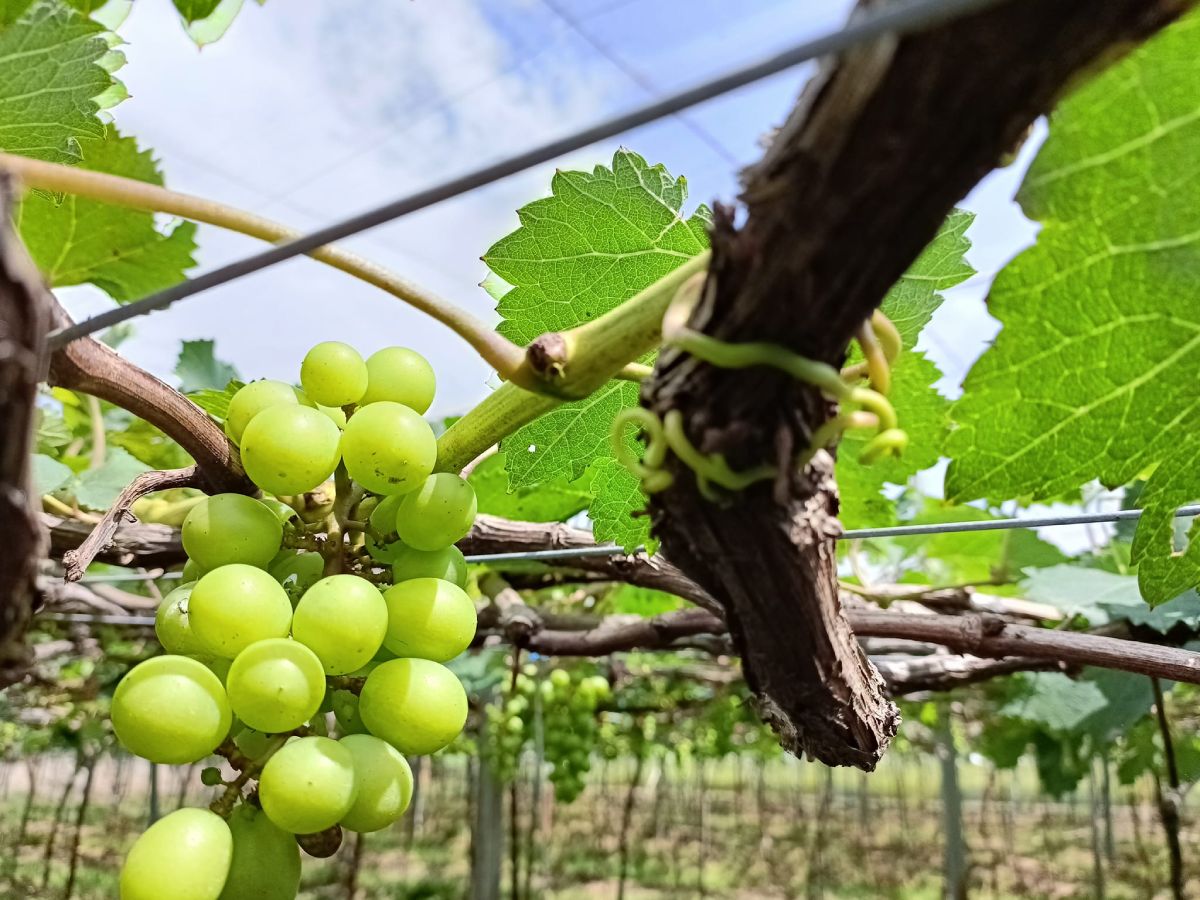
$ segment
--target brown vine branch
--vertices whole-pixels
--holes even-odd
[[[199,474],[196,465],[184,468],[162,471],[151,471],[140,474],[120,493],[109,509],[77,548],[63,554],[64,577],[67,582],[75,582],[81,578],[97,555],[108,548],[122,522],[133,518],[130,509],[135,501],[146,494],[167,489],[198,486]]]
[[[187,559],[182,547],[179,530],[166,525],[147,523],[127,524],[119,522],[107,545],[93,558],[116,565],[158,568],[182,564]],[[74,519],[41,513],[40,518],[41,525],[50,532],[50,556],[59,559],[81,545],[92,531],[93,525]]]
[[[52,323],[40,276],[11,227],[12,186],[7,178],[0,178],[0,688],[22,678],[30,657],[23,638],[36,601],[36,581],[39,562],[45,552],[45,536],[38,517],[39,503],[33,495],[31,467],[37,388],[45,364],[44,353],[45,340]]]

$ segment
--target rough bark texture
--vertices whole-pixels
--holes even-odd
[[[771,341],[831,365],[842,363],[849,339],[934,235],[949,211],[1014,145],[1073,79],[1167,24],[1191,4],[1188,0],[1015,0],[919,34],[865,45],[823,66],[761,162],[745,173],[746,224],[738,230],[727,212],[717,216],[709,281],[689,326],[726,341]],[[880,677],[862,653],[840,608],[835,573],[838,501],[831,456],[822,452],[801,472],[791,473],[790,461],[831,412],[821,395],[770,369],[722,370],[667,351],[644,389],[644,404],[659,413],[682,410],[691,439],[705,451],[723,451],[736,468],[772,460],[787,474],[774,485],[758,485],[717,506],[701,497],[689,472],[673,460],[675,485],[652,499],[655,528],[669,558],[722,603],[744,663],[748,681],[786,749],[833,764],[873,769],[895,732],[899,718]]]
[[[10,225],[11,184],[6,177],[0,177],[0,688],[24,676],[29,652],[22,640],[36,601],[36,578],[39,561],[45,555],[45,539],[33,497],[30,464],[35,418],[36,389],[45,364],[43,347],[50,324],[50,311],[41,301],[43,291],[40,277]]]

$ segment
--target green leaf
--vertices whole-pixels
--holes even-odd
[[[1136,578],[1072,565],[1060,565],[1029,570],[1022,584],[1023,594],[1027,599],[1056,607],[1069,617],[1082,616],[1092,626],[1104,625],[1116,620],[1127,619],[1136,612],[1149,611],[1138,590]]]
[[[625,584],[620,584],[604,598],[605,612],[615,614],[633,614],[649,617],[683,608],[685,604],[682,599],[672,594],[652,589]]]
[[[218,6],[221,0],[173,0],[175,7],[185,22],[189,23],[210,17]]]
[[[147,466],[143,464],[122,448],[109,448],[104,464],[94,469],[90,469],[80,474],[75,492],[76,499],[81,506],[96,510],[105,510],[110,506],[124,488],[137,476],[149,470]]]
[[[597,459],[592,468],[594,474],[592,489],[594,496],[589,511],[596,541],[600,543],[615,543],[630,552],[644,545],[652,553],[658,544],[650,535],[650,519],[645,513],[646,499],[638,479],[613,457]]]
[[[563,330],[591,320],[610,310],[707,248],[708,210],[702,207],[685,219],[682,209],[686,196],[686,179],[671,177],[662,166],[650,166],[639,156],[623,148],[614,155],[612,170],[598,165],[592,172],[557,172],[552,181],[552,196],[532,202],[517,212],[522,226],[489,249],[484,258],[494,274],[512,286],[504,293],[493,278],[485,279],[485,288],[498,298],[499,332],[523,345],[546,332]],[[578,479],[595,459],[611,457],[608,431],[618,410],[637,403],[638,386],[616,381],[584,400],[563,405],[524,427],[504,441],[511,486],[535,484],[560,476]]]
[[[124,416],[125,421],[120,429],[107,431],[107,440],[110,445],[122,448],[139,461],[154,469],[162,470],[187,466],[193,462],[191,456],[178,444],[155,426],[133,416]]]
[[[1002,270],[989,297],[989,311],[1004,324],[997,341],[974,365],[952,414],[959,427],[949,439],[948,493],[957,498],[1050,497],[1098,477],[1108,487],[1128,483],[1151,465],[1159,465],[1143,496],[1145,509],[1133,551],[1144,596],[1159,603],[1200,582],[1200,543],[1193,541],[1185,555],[1174,559],[1170,515],[1175,505],[1200,496],[1200,476],[1193,463],[1200,450],[1200,434],[1193,426],[1197,403],[1194,387],[1200,371],[1200,311],[1195,302],[1197,260],[1200,256],[1200,186],[1192,164],[1200,149],[1200,15],[1189,15],[1064,101],[1052,117],[1049,136],[1017,196],[1027,215],[1042,224],[1037,244]]]
[[[183,280],[185,271],[193,266],[195,224],[184,222],[165,234],[156,228],[153,214],[68,195],[60,202],[43,195],[30,195],[21,203],[17,218],[20,233],[36,263],[53,287],[93,283],[119,302],[134,300]],[[122,176],[161,185],[162,178],[149,151],[139,151],[135,140],[112,132],[103,140],[85,142],[83,168]]]
[[[483,460],[472,471],[468,479],[476,494],[479,512],[521,521],[540,522],[562,521],[587,508],[591,498],[591,474],[587,473],[579,479],[555,478],[533,487],[525,486],[509,491],[504,453],[497,453]]]
[[[175,4],[185,22],[185,30],[197,45],[202,47],[221,38],[232,24],[242,8],[243,0],[175,0]]]
[[[73,439],[72,433],[62,416],[44,408],[37,408],[35,440],[37,452],[50,454],[68,445]]]
[[[205,389],[186,393],[186,396],[210,416],[222,424],[227,416],[229,403],[235,393],[244,386],[243,382],[232,380],[223,390]]]
[[[32,456],[32,471],[33,487],[35,495],[40,496],[51,493],[63,487],[74,477],[73,471],[66,465],[46,455],[38,453]]]
[[[110,75],[124,58],[112,50],[105,29],[59,0],[39,0],[33,3],[6,3],[0,12],[0,143],[4,151],[55,162],[75,163],[83,156],[79,141],[102,139],[106,128],[96,113],[124,96],[123,86]]]
[[[174,371],[180,379],[180,390],[185,393],[203,390],[221,390],[238,376],[237,370],[231,364],[218,360],[215,356],[215,343],[212,339],[183,341]]]

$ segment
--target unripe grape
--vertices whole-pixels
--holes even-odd
[[[419,550],[432,551],[450,546],[465,536],[473,524],[477,510],[477,502],[474,490],[466,480],[452,473],[437,473],[427,477],[420,487],[404,496],[397,510],[396,533],[405,544]]]
[[[208,497],[190,511],[183,524],[181,532],[183,546],[190,558],[206,571],[237,562],[265,569],[279,551],[282,538],[282,525],[273,511],[255,499],[239,494],[227,493]]]
[[[327,341],[318,344],[308,351],[301,365],[301,382],[305,392],[315,403],[331,407],[339,407],[359,402],[368,387],[368,370],[366,364],[355,349],[341,342]]]
[[[403,753],[417,755],[433,753],[449,744],[462,730],[466,720],[468,705],[465,691],[453,672],[438,663],[421,659],[396,659],[379,665],[367,678],[360,695],[359,712],[371,733],[387,741]]]
[[[368,388],[359,403],[364,406],[379,401],[391,401],[400,403],[411,408],[419,414],[425,414],[432,402],[436,388],[436,378],[433,368],[425,358],[415,351],[401,347],[388,347],[378,351],[366,359],[368,375]]]
[[[315,715],[325,694],[325,678],[320,661],[311,649],[286,637],[255,642],[242,650],[233,661],[226,679],[227,691],[232,710],[248,727],[267,733],[281,733],[297,728]]]
[[[305,737],[291,741],[276,752],[263,767],[259,783],[259,795],[263,810],[278,827],[295,834],[308,834],[322,831],[338,822],[352,808],[357,792],[352,753],[336,741],[323,737]]]
[[[246,473],[256,485],[266,491],[279,495],[299,494],[310,491],[330,478],[338,463],[341,432],[331,420],[316,410],[298,405],[271,407],[258,414],[247,427],[243,435],[241,457]]]
[[[287,636],[291,628],[292,609],[286,593],[280,584],[265,571],[246,565],[235,564],[221,567],[203,576],[193,588],[189,601],[189,619],[193,632],[214,655],[231,658],[256,641]]]
[[[229,816],[229,827],[232,837],[232,858],[227,879],[218,900],[293,900],[297,896],[301,874],[301,864],[299,848],[293,835],[279,828],[259,809],[247,803],[240,803]]]
[[[244,727],[235,732],[233,740],[236,747],[247,758],[252,760],[261,757],[270,747],[272,739],[270,735],[250,728]]]
[[[180,579],[182,584],[193,582],[199,579],[206,571],[194,560],[189,558],[185,563],[182,570]]]
[[[561,690],[569,686],[571,682],[571,678],[570,673],[562,669],[553,669],[549,675],[549,680],[554,687]]]
[[[388,606],[378,588],[365,579],[354,575],[340,574],[320,579],[303,595],[296,608],[293,621],[293,635],[296,640],[312,649],[320,660],[326,674],[336,675],[349,673],[365,665],[378,650],[388,629]]]
[[[157,610],[155,620],[155,631],[159,642],[168,653],[194,657],[208,656],[210,652],[200,638],[194,634],[189,620],[188,603],[194,584],[186,583],[178,586],[165,597]]]
[[[423,658],[439,662],[446,662],[463,652],[470,644],[476,632],[477,616],[473,603],[462,589],[451,583],[434,578],[419,578],[397,583],[384,593],[387,613],[386,633],[383,639],[384,645],[398,656]]]
[[[352,692],[343,690],[331,691],[332,709],[342,734],[347,735],[366,733],[367,729],[359,713],[359,697]]]
[[[401,494],[415,489],[431,474],[437,455],[436,440],[428,423],[408,407],[389,401],[380,401],[358,409],[348,422],[342,436],[341,450],[346,467],[351,477],[372,492],[383,495]]]
[[[240,442],[245,429],[256,415],[266,409],[278,405],[298,405],[298,399],[292,386],[280,381],[266,379],[246,384],[236,392],[230,400],[224,425],[225,433],[236,443]]]
[[[325,560],[319,553],[308,551],[299,552],[286,551],[274,560],[267,569],[268,573],[282,585],[294,608],[306,591],[319,581],[324,575]]]
[[[343,840],[343,832],[341,827],[336,824],[319,832],[307,834],[295,834],[295,841],[306,854],[315,858],[324,859],[334,856],[340,848]]]
[[[169,894],[171,900],[218,900],[230,869],[233,852],[233,841],[230,828],[220,816],[205,809],[184,808],[170,813],[153,824],[136,841],[126,857],[120,876],[120,900],[163,900]]]
[[[211,787],[223,783],[222,775],[219,768],[210,766],[202,769],[200,775],[200,780],[203,785]]]
[[[382,498],[377,502],[368,519],[369,525],[381,535],[386,536],[395,534],[396,514],[404,495],[394,494]]]
[[[402,754],[387,742],[368,734],[356,734],[343,737],[339,743],[351,751],[359,787],[357,798],[350,811],[341,820],[342,826],[356,832],[371,832],[383,829],[395,822],[406,810],[411,800],[413,788],[413,778],[410,767]]]
[[[119,683],[112,697],[110,717],[118,739],[130,752],[156,763],[177,764],[194,762],[211,754],[229,732],[232,714],[220,679],[201,663],[183,656],[169,655],[149,659],[132,668]]]
[[[398,541],[388,547],[393,579],[395,583],[423,577],[437,578],[451,583],[465,589],[468,577],[467,564],[461,550],[454,546],[449,546],[439,550],[424,551],[409,547]]]

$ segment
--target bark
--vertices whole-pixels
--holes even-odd
[[[882,39],[825,62],[761,162],[744,174],[745,225],[738,229],[729,210],[716,216],[709,281],[688,326],[725,342],[770,341],[813,359],[840,366],[850,338],[935,234],[952,207],[1006,154],[1075,77],[1175,19],[1189,0],[1014,0],[901,39]],[[895,732],[899,719],[881,680],[856,643],[838,600],[834,540],[840,529],[832,456],[821,451],[801,472],[790,463],[832,411],[822,395],[770,368],[718,369],[676,352],[666,351],[643,389],[643,404],[660,415],[680,410],[690,438],[703,452],[722,452],[736,470],[768,461],[777,464],[782,476],[713,504],[699,493],[692,473],[676,459],[668,462],[675,484],[650,499],[654,525],[668,558],[721,602],[763,716],[777,731],[785,748],[833,764],[873,769]]]
[[[51,325],[50,311],[43,301],[45,293],[38,273],[11,227],[12,184],[7,176],[0,176],[0,535],[4,535],[0,545],[0,688],[23,678],[30,660],[23,638],[36,604],[36,579],[38,563],[45,554],[45,535],[37,516],[40,504],[33,496],[31,468],[37,388],[46,364],[45,341]]]
[[[76,813],[68,869],[68,874],[63,896],[65,900],[71,900],[75,887],[79,857],[80,841],[89,805],[94,780],[95,768],[97,761],[94,756],[86,758],[85,764],[86,773],[79,805]]]

